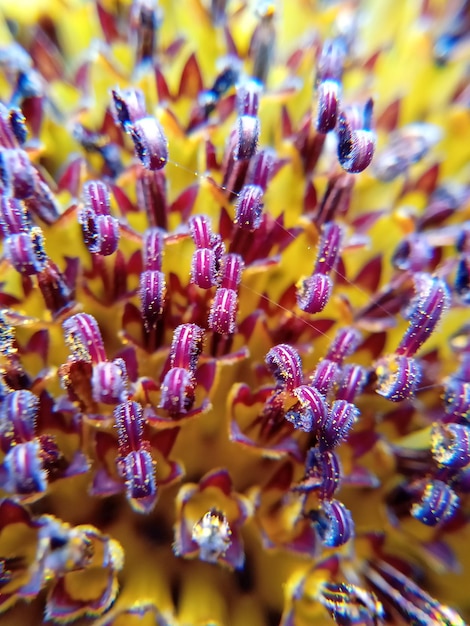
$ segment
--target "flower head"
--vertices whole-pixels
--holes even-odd
[[[470,340],[466,317],[470,291],[469,182],[468,2],[291,1],[238,3],[222,1],[2,0],[0,11],[0,606],[2,624],[76,623],[109,626],[143,620],[160,624],[360,624],[407,623],[460,625],[470,614],[465,582],[469,572],[467,503],[470,486]]]

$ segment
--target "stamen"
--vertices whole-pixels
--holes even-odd
[[[127,498],[134,511],[144,514],[148,513],[155,507],[157,500],[157,487],[155,473],[155,464],[149,451],[143,449],[131,452],[124,458],[124,462],[126,485],[126,492]]]
[[[241,229],[252,232],[260,227],[262,218],[263,200],[263,191],[261,187],[257,185],[245,185],[240,192],[236,206],[236,213],[234,223]]]
[[[418,386],[421,376],[421,367],[419,362],[412,358],[393,354],[382,358],[376,363],[377,385],[377,393],[392,401],[396,402],[413,397]]]
[[[333,289],[333,283],[330,277],[324,274],[314,274],[309,277],[302,279],[297,285],[296,298],[298,307],[307,313],[313,314],[321,312],[325,307],[329,300]]]
[[[65,339],[74,359],[87,361],[96,364],[107,360],[103,342],[98,325],[94,317],[85,313],[79,313],[71,317],[63,323],[63,327]]]
[[[164,380],[161,387],[161,395],[159,407],[167,410],[170,415],[174,417],[185,414],[192,408],[195,397],[195,383],[192,373],[185,369],[177,367],[169,370],[165,376]]]
[[[301,360],[297,351],[291,346],[287,344],[280,344],[270,349],[265,358],[265,362],[269,370],[276,380],[278,388],[284,388],[292,392],[296,388],[301,386],[303,377]]]
[[[209,328],[219,334],[233,334],[236,330],[236,319],[238,308],[238,296],[235,290],[219,287],[216,291],[214,299],[211,306],[208,318],[208,324]]]
[[[417,276],[418,281],[417,285],[420,291],[417,296],[410,315],[410,324],[405,334],[396,351],[398,355],[412,357],[426,340],[430,337],[440,320],[444,311],[448,308],[450,298],[447,286],[442,279],[424,274]]]
[[[123,359],[119,358],[111,362],[108,361],[97,363],[93,366],[92,381],[91,379],[93,399],[97,402],[114,405],[119,402],[124,402],[128,397],[128,380],[126,367]]]
[[[31,392],[26,390],[18,390],[8,393],[2,403],[0,411],[0,432],[9,438],[13,439],[15,443],[24,443],[33,439],[35,434],[37,414],[39,407],[39,398]]]
[[[374,154],[376,141],[374,132],[370,131],[370,120],[372,112],[372,100],[369,100],[364,110],[363,117],[362,128],[356,129],[355,112],[350,110],[345,111],[340,114],[337,132],[338,136],[338,159],[341,166],[344,170],[350,173],[358,173],[366,169],[371,162]]]
[[[359,411],[355,405],[343,400],[336,400],[333,404],[329,412],[325,417],[321,429],[319,437],[319,444],[322,451],[334,448],[346,438],[353,425],[357,420],[359,415]]]
[[[144,424],[143,411],[142,406],[136,402],[127,401],[115,407],[114,414],[115,424],[118,430],[118,441],[120,454],[126,457],[129,453],[138,451],[142,446],[142,440]]]
[[[34,275],[41,272],[45,269],[48,259],[45,251],[44,242],[44,237],[41,228],[37,227],[32,227],[29,231],[11,235],[7,237],[4,243],[4,247],[5,255],[14,268],[21,274],[30,275]]]
[[[296,429],[306,432],[317,431],[325,422],[328,410],[325,400],[318,390],[313,387],[302,385],[293,389],[293,393],[298,401],[291,410],[288,411],[285,416],[286,420],[292,423]]]
[[[191,281],[199,287],[203,289],[208,289],[217,284],[217,270],[216,257],[214,251],[208,248],[201,248],[195,250],[192,257],[191,268]]]
[[[334,500],[322,500],[320,511],[310,511],[308,515],[312,521],[318,533],[323,544],[327,547],[333,548],[342,546],[350,540],[354,534],[354,523],[350,512],[341,502]]]
[[[145,117],[138,120],[128,127],[132,140],[133,140],[136,154],[144,167],[149,170],[160,170],[165,166],[168,160],[168,142],[165,136],[163,129],[157,119],[152,117]]]
[[[412,504],[411,515],[426,525],[431,526],[436,526],[444,523],[450,520],[455,514],[461,501],[449,485],[439,480],[429,480],[423,479],[412,486],[420,500]]]
[[[457,470],[467,466],[470,462],[470,431],[467,426],[458,424],[444,424],[436,423],[433,427],[431,434],[431,448],[433,456],[438,465],[442,467],[446,467],[453,470]]]
[[[334,361],[340,366],[345,358],[353,354],[359,345],[362,339],[362,334],[356,329],[352,327],[344,327],[338,331],[333,341],[329,347],[325,358]]]
[[[145,271],[141,273],[139,281],[139,294],[142,316],[145,327],[147,331],[156,328],[157,322],[162,316],[165,304],[166,292],[166,282],[164,273],[160,271]]]
[[[177,327],[174,332],[170,352],[170,368],[181,368],[189,371],[194,374],[196,370],[199,357],[202,351],[203,346],[204,330],[195,324],[184,324]]]

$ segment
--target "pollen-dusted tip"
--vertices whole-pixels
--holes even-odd
[[[166,292],[166,286],[165,273],[158,271],[146,270],[140,274],[139,283],[139,296],[142,316],[145,327],[148,332],[155,327],[158,321],[162,316],[165,304]]]
[[[334,448],[346,438],[355,422],[357,421],[359,415],[359,411],[355,405],[343,400],[336,400],[331,407],[330,411],[325,415],[324,420],[321,426],[319,437],[320,450],[326,450]]]
[[[324,274],[313,273],[313,275],[300,281],[297,285],[296,298],[297,304],[301,310],[307,313],[313,314],[321,312],[325,307],[330,299],[333,288],[333,283],[330,277]]]
[[[375,151],[376,141],[375,133],[370,129],[372,112],[372,104],[368,103],[364,109],[362,117],[354,110],[346,110],[341,113],[339,117],[337,130],[338,140],[338,147],[337,151],[339,163],[344,170],[350,173],[360,173],[370,165]]]
[[[30,230],[12,235],[6,238],[4,244],[4,251],[6,257],[18,273],[28,275],[36,275],[45,269],[48,259],[45,249],[43,233],[41,227],[32,227]]]
[[[123,458],[132,452],[137,452],[142,446],[142,441],[144,422],[142,406],[138,403],[133,401],[126,401],[117,405],[114,410],[114,418],[118,433],[118,438],[119,450]]]
[[[118,358],[113,361],[104,361],[94,365],[91,383],[93,399],[97,402],[113,405],[126,400],[129,394],[128,389],[128,380],[126,367],[123,359]]]
[[[339,500],[325,500],[321,502],[321,507],[319,511],[310,511],[308,515],[310,518],[324,546],[331,548],[339,547],[347,543],[354,536],[354,523],[350,512]]]
[[[263,200],[263,190],[260,186],[250,184],[243,187],[240,192],[236,206],[236,211],[234,223],[241,229],[252,232],[259,228],[262,220]]]
[[[409,357],[392,354],[382,358],[376,363],[377,385],[377,393],[392,401],[397,402],[413,397],[420,381],[421,377],[421,367],[418,361]]]
[[[435,423],[432,429],[431,436],[431,449],[434,459],[440,467],[446,467],[452,470],[459,470],[466,466],[470,463],[470,430],[467,425],[457,424],[445,424]]]
[[[214,250],[209,248],[199,248],[194,251],[191,264],[191,282],[203,289],[208,289],[217,284],[217,260]]]
[[[125,470],[126,492],[127,498],[134,511],[144,514],[149,513],[154,507],[157,501],[158,494],[155,473],[155,464],[150,453],[146,450],[142,449],[140,450],[131,452],[125,457],[123,462]]]
[[[29,213],[24,202],[16,198],[3,195],[0,199],[0,230],[5,238],[9,236],[22,232],[26,233],[31,229],[32,225]]]
[[[157,119],[153,117],[145,117],[135,122],[129,127],[129,131],[134,144],[136,154],[144,167],[149,170],[160,170],[165,166],[168,160],[168,143],[161,125]]]
[[[171,416],[175,417],[186,414],[193,407],[195,396],[195,385],[194,378],[191,372],[183,368],[173,367],[167,373],[161,387],[161,395],[159,407],[165,409]]]
[[[203,348],[204,330],[195,324],[182,324],[175,329],[170,350],[170,367],[182,368],[188,370],[194,374],[196,370],[199,357]]]
[[[210,329],[219,334],[233,334],[236,330],[236,318],[238,310],[238,295],[236,290],[219,287],[216,291],[210,310],[208,318],[208,325]]]
[[[301,385],[293,390],[294,395],[298,401],[286,414],[286,420],[292,423],[296,429],[301,430],[305,432],[318,431],[326,419],[328,408],[323,397],[316,388],[306,385]]]
[[[243,115],[238,118],[235,129],[235,136],[234,140],[235,146],[234,158],[237,160],[246,160],[253,157],[257,149],[260,131],[260,122],[258,118],[250,115]]]
[[[285,388],[290,391],[301,386],[303,380],[302,363],[298,352],[291,346],[287,344],[278,344],[269,350],[265,358],[265,362],[269,370],[276,380],[278,387]]]
[[[335,129],[339,109],[340,87],[336,81],[328,80],[320,83],[318,87],[317,102],[317,107],[316,130],[320,133],[325,134]]]
[[[427,526],[436,526],[444,523],[450,520],[455,514],[460,503],[460,499],[450,486],[442,481],[422,479],[411,486],[418,499],[413,504],[411,508],[411,515]]]
[[[142,90],[130,88],[125,90],[117,89],[111,91],[112,99],[112,111],[115,123],[120,125],[124,132],[129,132],[130,126],[147,115],[144,95]]]

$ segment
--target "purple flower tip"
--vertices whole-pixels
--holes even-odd
[[[402,400],[411,398],[414,394],[421,378],[421,367],[418,361],[409,357],[392,354],[379,360],[376,366],[377,382],[377,393],[392,401],[397,402]]]
[[[327,547],[333,548],[341,546],[348,542],[354,534],[354,523],[350,512],[341,502],[334,500],[326,500],[322,501],[320,511],[311,511],[309,515],[313,522],[323,544]]]
[[[315,274],[302,280],[297,286],[296,298],[299,308],[307,313],[313,314],[321,312],[325,307],[331,296],[333,285],[331,278],[324,274]]]
[[[139,283],[139,293],[142,315],[145,327],[148,331],[155,327],[163,312],[165,302],[166,290],[166,284],[164,272],[147,270],[141,273]]]
[[[175,416],[187,413],[192,407],[194,402],[194,379],[192,373],[185,369],[177,367],[169,370],[165,376],[164,380],[161,387],[161,397],[159,407],[168,411],[170,415]]]
[[[470,382],[464,382],[451,377],[446,381],[444,393],[445,412],[449,415],[454,415],[470,421]]]
[[[219,286],[228,289],[236,290],[241,282],[241,278],[244,265],[242,257],[237,254],[231,253],[222,256],[220,264],[220,269],[219,273],[220,277]]]
[[[353,110],[344,111],[340,114],[337,131],[338,137],[338,159],[341,166],[344,170],[350,173],[358,173],[366,169],[371,162],[374,154],[376,142],[375,133],[370,128],[371,106],[366,106],[363,116],[362,124],[358,128],[357,113]]]
[[[418,293],[411,305],[411,311],[409,315],[409,326],[405,334],[396,351],[397,354],[412,357],[426,340],[430,337],[440,320],[444,312],[449,307],[450,297],[448,287],[443,279],[425,274],[418,274],[416,277],[416,288]]]
[[[202,351],[203,346],[204,330],[195,324],[182,324],[175,329],[170,351],[170,368],[182,368],[188,370],[194,375],[199,357]]]
[[[95,213],[97,215],[110,215],[110,196],[108,188],[102,181],[97,180],[95,181],[88,181],[83,188],[83,195],[85,200],[85,204],[91,208]]]
[[[263,207],[263,189],[257,185],[245,185],[240,192],[236,206],[236,211],[234,223],[240,228],[252,232],[260,227]]]
[[[111,362],[105,361],[95,364],[93,368],[92,381],[91,380],[93,397],[96,402],[100,402],[112,405],[126,400],[128,396],[128,381],[125,363],[120,357]]]
[[[157,271],[161,271],[162,267],[162,262],[164,243],[164,232],[161,228],[155,227],[147,230],[143,239],[143,263],[145,270]]]
[[[236,330],[236,319],[238,308],[238,296],[235,290],[219,287],[216,291],[210,310],[208,318],[208,325],[210,329],[219,334],[233,334]]]
[[[344,359],[354,353],[362,339],[362,335],[359,330],[352,327],[344,327],[339,330],[330,346],[326,355],[326,359],[337,362],[340,366]]]
[[[4,487],[7,492],[13,493],[23,496],[45,492],[47,489],[47,474],[43,467],[41,456],[41,447],[37,438],[31,441],[17,444],[10,449],[6,455],[4,461],[4,467],[6,471],[7,478]]]
[[[340,369],[337,363],[323,358],[318,364],[310,378],[310,385],[318,389],[321,394],[326,397],[338,378]]]
[[[87,206],[78,213],[78,220],[81,225],[85,244],[91,253],[106,256],[113,254],[117,249],[120,236],[119,221],[110,215],[98,215],[91,207]]]
[[[191,281],[199,287],[203,289],[208,289],[217,284],[217,260],[214,250],[209,248],[198,248],[193,253],[191,265]]]
[[[269,370],[276,380],[278,387],[292,391],[296,388],[301,386],[303,377],[301,360],[297,351],[291,346],[287,344],[279,344],[270,349],[265,358],[265,362]]]
[[[263,88],[262,83],[254,79],[246,80],[239,85],[237,89],[237,108],[239,116],[243,116],[245,115],[254,117],[258,114],[259,100],[259,96]]]
[[[129,132],[129,126],[147,115],[144,95],[142,91],[135,89],[127,89],[123,90],[117,89],[112,91],[113,106],[112,110],[115,122],[120,125],[125,132]]]
[[[6,189],[8,189],[11,195],[19,199],[25,199],[34,195],[39,178],[35,170],[30,161],[28,154],[23,149],[6,149],[0,151],[0,179]]]
[[[322,450],[330,449],[336,446],[346,438],[353,425],[356,421],[359,415],[359,411],[355,405],[343,400],[338,400],[334,402],[321,427],[319,438],[319,443]]]
[[[149,170],[160,170],[166,165],[168,158],[168,143],[161,125],[156,118],[150,117],[145,117],[135,122],[129,127],[129,131],[134,144],[136,154],[145,168]]]
[[[431,448],[433,456],[438,465],[444,467],[454,470],[458,470],[466,466],[470,463],[470,430],[467,425],[455,424],[442,424],[436,423],[433,427],[431,435]]]
[[[340,93],[341,89],[339,84],[335,81],[331,80],[321,81],[318,87],[318,109],[316,121],[316,130],[320,133],[325,134],[335,129],[338,114]]]
[[[249,159],[254,156],[258,144],[260,129],[260,122],[258,118],[250,115],[242,115],[237,121],[235,131],[235,143],[236,147],[234,156],[236,160],[244,160]]]
[[[106,360],[106,355],[102,338],[98,325],[94,317],[85,313],[79,313],[64,321],[63,326],[65,340],[72,353],[73,359],[82,360],[96,364]]]
[[[7,394],[1,406],[0,413],[0,432],[9,438],[12,437],[16,443],[30,441],[35,436],[36,420],[39,404],[39,398],[34,394],[27,390],[17,390]]]
[[[127,497],[133,509],[139,513],[148,513],[154,508],[157,498],[157,487],[155,475],[155,464],[150,453],[146,450],[140,450],[131,452],[124,458],[124,462],[126,485],[126,491]]]
[[[5,239],[4,245],[5,255],[14,268],[21,274],[29,275],[33,275],[37,274],[45,269],[47,262],[47,255],[45,250],[43,233],[41,228],[37,227],[32,227],[29,231],[11,235]]]
[[[459,498],[449,485],[439,480],[428,480],[424,479],[412,486],[413,490],[419,494],[419,500],[412,505],[411,511],[411,515],[426,525],[431,526],[436,526],[450,520],[456,512],[460,502]]]
[[[27,209],[24,203],[16,198],[5,196],[0,197],[0,230],[4,237],[5,237],[22,232],[28,232],[32,226],[31,220]]]
[[[292,391],[298,401],[291,410],[286,413],[286,419],[293,424],[295,428],[307,432],[318,429],[324,422],[326,418],[328,409],[324,398],[316,388],[305,385],[301,385]]]
[[[318,83],[327,80],[341,81],[346,53],[345,44],[340,38],[325,41],[320,54],[317,64],[317,74],[316,78]]]
[[[114,413],[115,424],[118,430],[118,439],[119,449],[122,456],[126,456],[132,452],[137,452],[142,446],[142,439],[144,422],[142,406],[138,402],[126,401],[116,406]]]

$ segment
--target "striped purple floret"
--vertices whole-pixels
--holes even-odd
[[[208,325],[210,329],[219,334],[233,334],[236,330],[236,319],[238,308],[238,295],[236,290],[219,287],[216,291],[210,310],[208,318]]]
[[[419,291],[412,305],[411,313],[409,316],[409,326],[396,351],[397,354],[409,357],[413,357],[423,343],[432,335],[444,312],[448,308],[450,301],[450,295],[446,284],[443,279],[423,274],[417,275],[417,288]]]
[[[265,358],[265,362],[269,370],[276,380],[277,386],[292,391],[297,387],[301,387],[303,378],[302,363],[299,354],[293,347],[287,344],[279,344],[270,349]]]

